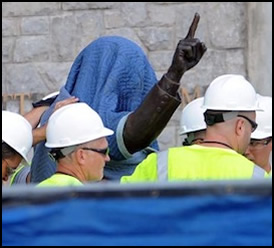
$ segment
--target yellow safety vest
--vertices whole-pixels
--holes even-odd
[[[20,164],[16,170],[12,175],[10,178],[10,186],[12,186],[16,184],[27,184],[27,177],[30,172],[30,165],[24,165]]]
[[[54,175],[38,184],[37,187],[51,187],[68,186],[81,186],[84,184],[81,182],[76,178],[68,175],[60,174],[54,174]]]
[[[131,176],[125,176],[121,178],[121,183],[134,182],[162,181],[187,180],[201,180],[240,179],[264,178],[265,174],[265,171],[243,156],[233,150],[214,147],[208,147],[197,145],[190,146],[171,148],[166,151],[151,154],[141,163],[137,166],[134,172]]]
[[[272,169],[269,173],[265,172],[265,177],[268,178],[272,178]]]
[[[25,166],[20,164],[16,170],[12,175],[10,178],[10,187],[14,182],[14,180],[17,175],[24,167]]]

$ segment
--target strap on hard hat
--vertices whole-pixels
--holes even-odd
[[[49,152],[49,156],[55,160],[56,161],[62,158],[63,158],[74,151],[76,149],[76,145],[72,146],[71,146],[63,148],[54,148]]]
[[[183,142],[183,146],[190,146],[192,143],[194,139],[195,138],[194,133],[189,133],[188,135],[187,133],[187,138],[185,138],[185,140]]]
[[[238,115],[238,111],[233,111],[220,113],[218,110],[218,112],[214,112],[207,110],[204,114],[206,124],[209,126],[211,126],[217,123],[225,122],[226,121],[237,117]]]

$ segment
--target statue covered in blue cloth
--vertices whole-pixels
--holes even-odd
[[[113,136],[108,137],[111,161],[106,164],[104,173],[105,179],[119,180],[122,175],[131,175],[136,166],[150,153],[158,150],[158,145],[156,139],[166,125],[181,102],[178,91],[183,74],[199,62],[206,50],[204,43],[194,37],[200,16],[196,13],[187,36],[178,43],[171,65],[166,74],[157,82],[156,75],[145,54],[139,46],[126,38],[115,36],[108,36],[102,37],[92,42],[79,53],[72,66],[66,83],[60,90],[59,94],[54,100],[50,107],[43,115],[41,119],[41,125],[45,124],[53,110],[56,102],[74,96],[78,97],[81,102],[85,102],[100,114],[105,126],[115,131]],[[35,147],[31,170],[31,180],[35,183],[42,181],[55,173],[55,163],[49,157],[43,141]]]

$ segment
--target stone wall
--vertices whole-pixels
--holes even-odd
[[[64,84],[73,61],[79,52],[88,44],[95,39],[103,35],[121,35],[134,41],[143,48],[154,68],[159,79],[165,73],[171,62],[172,57],[178,41],[185,36],[195,12],[199,13],[201,17],[196,36],[206,43],[208,51],[197,66],[185,74],[182,80],[182,89],[184,93],[183,104],[176,112],[159,138],[161,148],[180,145],[180,139],[178,135],[180,114],[184,104],[196,96],[204,94],[205,87],[218,75],[226,73],[238,73],[256,79],[265,68],[260,65],[249,63],[251,55],[257,57],[263,54],[266,58],[267,73],[271,74],[271,83],[268,76],[253,84],[260,93],[265,92],[272,95],[272,59],[272,53],[265,53],[264,39],[261,37],[271,37],[271,43],[267,43],[272,48],[272,2],[270,17],[267,3],[255,3],[258,7],[254,7],[253,3],[233,2],[220,3],[216,2],[201,3],[193,2],[158,2],[154,3],[148,2],[101,2],[36,2],[32,3],[2,2],[2,108],[22,113],[31,109],[31,101],[59,89]],[[257,19],[264,28],[259,34],[260,29],[256,29]],[[254,15],[266,17],[254,19]],[[261,14],[268,9],[268,15]],[[253,35],[259,38],[253,41]]]
[[[248,51],[247,56],[248,62],[247,66],[248,70],[248,75],[256,89],[260,94],[265,95],[272,96],[272,2],[265,2],[263,3],[253,2],[248,4]]]

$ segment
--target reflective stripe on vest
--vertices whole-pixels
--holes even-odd
[[[252,179],[260,179],[265,177],[265,172],[266,174],[265,170],[264,170],[260,167],[258,165],[254,164],[253,174],[252,175]]]
[[[162,151],[158,153],[157,154],[157,169],[158,181],[168,181],[168,150],[164,151]]]

